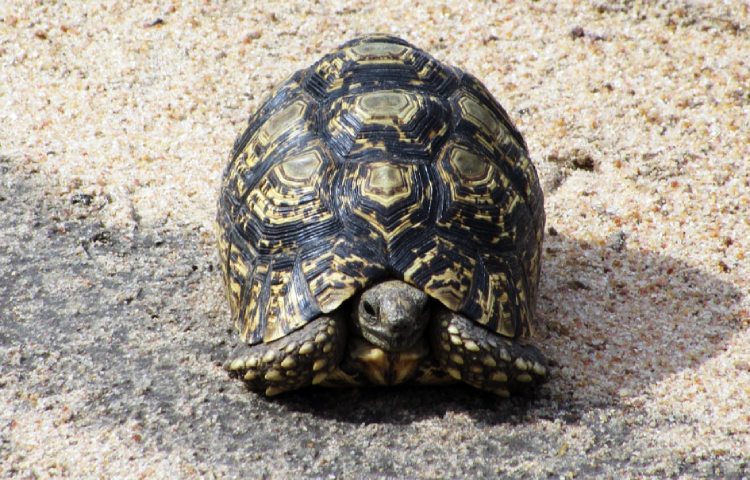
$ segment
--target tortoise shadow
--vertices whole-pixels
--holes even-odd
[[[536,311],[544,326],[537,335],[537,342],[552,364],[551,379],[531,397],[506,400],[460,385],[445,387],[404,386],[395,388],[327,389],[311,388],[272,399],[281,408],[354,424],[371,423],[404,424],[464,412],[482,424],[513,423],[529,418],[556,418],[575,423],[586,410],[598,407],[616,406],[664,379],[685,369],[693,369],[723,350],[726,344],[741,327],[734,311],[742,293],[730,283],[676,259],[653,252],[629,250],[623,237],[600,246],[556,234],[546,236],[541,292]]]
[[[407,385],[401,386],[336,389],[320,388],[316,387],[290,393],[269,400],[282,408],[297,412],[337,421],[359,425],[366,424],[386,424],[407,425],[424,420],[444,417],[453,414],[467,413],[476,419],[492,423],[517,423],[526,417],[534,402],[533,397],[516,397],[506,400],[500,400],[494,395],[476,390],[464,385],[451,385],[442,387]]]
[[[555,378],[548,386],[552,399],[571,405],[613,405],[641,394],[650,387],[681,371],[694,369],[724,350],[729,340],[742,329],[738,311],[742,292],[729,282],[677,259],[654,252],[628,249],[625,234],[619,234],[600,246],[559,235],[548,235],[545,244],[543,278],[537,312],[547,329],[539,340],[544,352],[557,363]]]

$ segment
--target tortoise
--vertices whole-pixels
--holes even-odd
[[[549,376],[546,359],[530,339],[537,326],[534,311],[538,288],[544,224],[543,194],[525,142],[506,112],[476,77],[441,62],[404,40],[389,35],[370,35],[353,39],[285,80],[250,118],[246,130],[237,139],[222,178],[217,217],[220,263],[233,321],[242,341],[224,367],[254,390],[269,396],[311,385],[325,386],[465,383],[501,396],[530,391]]]

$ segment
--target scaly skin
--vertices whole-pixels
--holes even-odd
[[[241,345],[223,367],[232,374],[243,379],[252,390],[261,392],[269,396],[323,382],[337,367],[341,361],[346,341],[346,322],[339,316],[324,316],[318,318],[296,331],[276,341],[252,346]]]
[[[433,356],[441,368],[453,378],[480,389],[492,392],[502,397],[508,397],[513,392],[523,392],[546,380],[548,370],[543,356],[536,347],[512,340],[490,331],[462,316],[445,308],[438,308],[429,330],[430,341]]]
[[[355,300],[352,312],[352,329],[355,334],[371,344],[387,352],[397,352],[409,350],[423,338],[426,326],[430,319],[429,304],[429,297],[422,291],[402,281],[396,280],[388,280],[373,286],[365,291]]]

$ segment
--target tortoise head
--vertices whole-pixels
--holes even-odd
[[[429,297],[422,291],[400,280],[388,280],[371,287],[358,296],[355,302],[352,314],[354,330],[368,342],[389,352],[397,352],[409,349],[422,337],[429,318]]]

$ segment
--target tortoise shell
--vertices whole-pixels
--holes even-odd
[[[250,119],[248,127],[236,141],[223,177],[218,207],[218,239],[221,267],[235,324],[247,345],[275,340],[313,320],[318,315],[336,310],[342,303],[378,280],[395,277],[415,286],[445,306],[510,339],[530,334],[533,328],[544,221],[543,196],[523,138],[500,105],[476,77],[442,63],[401,39],[377,34],[352,40],[286,80]]]

